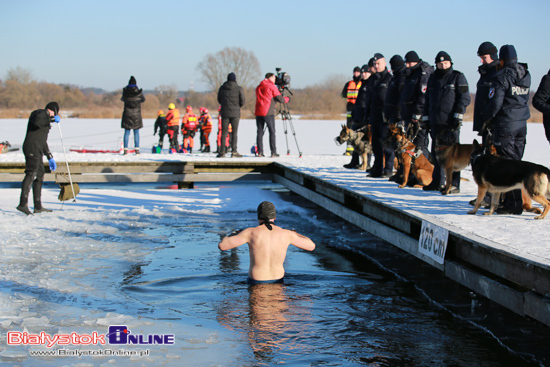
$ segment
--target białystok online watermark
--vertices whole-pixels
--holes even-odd
[[[108,349],[88,350],[80,350],[62,349],[66,346],[104,346],[108,345],[121,347],[126,346],[169,345],[175,344],[175,336],[171,334],[132,334],[130,330],[125,325],[118,325],[116,326],[109,326],[107,334],[101,334],[95,331],[90,334],[79,334],[74,332],[70,334],[59,334],[51,335],[45,332],[41,332],[37,334],[27,332],[11,331],[7,333],[7,345],[12,346],[19,346],[23,345],[32,346],[41,346],[50,349],[54,348],[54,350],[39,350],[29,351],[31,356],[57,356],[61,357],[68,356],[76,357],[89,356],[127,356],[132,357],[137,356],[141,357],[149,355],[149,350],[125,350],[121,349],[117,350]]]

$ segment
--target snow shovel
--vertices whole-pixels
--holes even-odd
[[[73,202],[76,202],[76,196],[80,191],[80,190],[77,184],[73,184],[72,179],[70,172],[68,161],[66,154],[66,150],[64,144],[61,130],[60,123],[57,123],[59,130],[60,137],[62,144],[64,154],[66,163],[69,180],[72,196],[70,196],[70,193],[65,193],[68,191],[67,184],[60,184],[61,190],[59,197],[59,200],[62,201],[73,199]],[[76,190],[74,189],[76,185]]]

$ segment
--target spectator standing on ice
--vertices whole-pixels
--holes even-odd
[[[161,150],[163,146],[164,137],[167,133],[168,128],[166,120],[166,115],[163,110],[159,110],[158,113],[157,118],[154,125],[154,136],[158,131],[159,135],[159,142],[158,144],[160,148]]]
[[[34,205],[34,213],[52,212],[50,210],[43,207],[41,201],[41,193],[45,171],[43,160],[43,156],[47,157],[51,171],[55,171],[57,166],[52,154],[49,149],[47,142],[48,135],[51,128],[51,122],[59,122],[59,106],[57,102],[51,102],[46,105],[45,109],[39,109],[32,112],[29,118],[26,135],[23,145],[23,151],[25,158],[25,175],[21,187],[21,191],[20,202],[16,209],[27,215],[33,215],[28,207],[28,198],[32,185]]]
[[[130,133],[133,129],[134,137],[135,154],[139,154],[139,144],[140,140],[139,135],[139,131],[143,126],[141,111],[141,105],[145,100],[142,90],[137,87],[137,83],[135,78],[132,75],[127,86],[123,88],[123,93],[121,99],[124,103],[124,109],[121,123],[121,127],[125,130],[124,137],[124,155],[128,155],[128,146]]]
[[[501,69],[495,76],[493,85],[490,89],[488,97],[490,101],[481,116],[485,126],[491,126],[492,130],[495,148],[499,156],[515,160],[521,160],[523,156],[525,147],[527,130],[527,120],[531,117],[528,104],[531,79],[527,64],[518,62],[516,48],[512,45],[503,45],[499,51],[499,56]],[[496,214],[522,214],[523,208],[521,189],[517,189],[505,193],[502,206],[496,209]]]
[[[283,97],[275,84],[276,78],[275,74],[271,73],[267,73],[264,80],[256,87],[256,100],[255,111],[257,130],[257,137],[258,157],[264,157],[263,141],[264,129],[266,125],[269,132],[269,138],[271,154],[271,158],[278,157],[276,146],[275,115],[275,102],[282,103],[288,103],[290,99],[289,97]]]
[[[196,115],[195,115],[191,106],[186,106],[186,113],[182,119],[181,129],[183,137],[183,152],[191,153],[194,146],[194,138],[198,125],[198,120]]]
[[[348,128],[352,129],[353,122],[352,113],[354,105],[357,99],[358,93],[362,83],[361,78],[361,69],[357,65],[353,70],[353,78],[345,84],[343,89],[341,93],[341,97],[347,99],[346,108],[346,120]],[[351,155],[353,151],[353,147],[350,142],[347,142],[346,155]]]
[[[543,123],[547,140],[550,142],[550,70],[548,74],[543,76],[539,86],[533,98],[533,106],[539,111],[543,113]]]
[[[170,103],[168,106],[169,111],[166,116],[167,128],[167,132],[169,136],[170,144],[170,153],[177,153],[179,150],[178,138],[179,126],[179,120],[180,114],[174,103]]]
[[[437,148],[436,141],[436,137],[441,133],[445,131],[449,134],[448,140],[444,145],[450,145],[455,143],[459,143],[460,129],[466,108],[470,103],[470,99],[468,84],[466,78],[462,72],[453,69],[451,56],[446,51],[440,51],[435,57],[436,69],[429,78],[423,119],[423,123],[429,127],[430,135],[432,139],[432,153],[435,153]],[[435,154],[432,154],[432,161],[434,168],[430,185],[424,186],[422,190],[431,191],[436,191],[441,190],[445,182],[445,169],[439,165]],[[460,193],[460,172],[454,172],[452,176],[452,187],[450,193]]]
[[[231,142],[231,157],[236,158],[243,156],[237,152],[238,138],[238,130],[241,113],[241,109],[245,103],[245,96],[243,88],[238,85],[236,81],[236,74],[232,72],[227,75],[227,81],[219,88],[217,98],[218,102],[221,106],[220,113],[222,120],[222,129],[220,141],[224,141],[228,135],[230,125],[232,128],[233,136]],[[226,152],[226,148],[225,144],[221,144],[217,157],[225,157]]]

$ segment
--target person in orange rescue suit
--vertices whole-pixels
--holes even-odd
[[[169,111],[166,116],[167,130],[167,134],[169,135],[170,149],[170,153],[175,153],[179,151],[178,137],[179,125],[179,119],[180,115],[179,110],[175,107],[174,103],[170,103],[168,107]]]
[[[361,77],[361,68],[357,65],[353,70],[353,79],[347,82],[344,87],[341,93],[341,97],[347,100],[346,109],[346,121],[347,127],[351,129],[353,124],[352,112],[358,95],[359,90],[362,84]],[[346,150],[345,155],[349,155],[353,152],[353,148],[348,141]]]
[[[217,148],[216,153],[220,153],[221,151],[221,146],[222,126],[222,120],[221,113],[219,113],[218,117],[218,123],[217,144]],[[228,126],[228,135],[226,136],[225,143],[225,151],[228,151],[228,147],[230,146],[230,139],[232,136],[232,127],[230,123]],[[219,112],[221,111],[221,106],[219,106],[218,111]]]
[[[209,140],[209,136],[212,130],[212,119],[207,108],[201,108],[200,110],[199,125],[201,133],[201,147],[204,146],[201,150],[203,152],[211,152],[210,144]]]
[[[194,138],[198,125],[198,120],[196,115],[194,114],[191,106],[186,106],[186,114],[183,116],[181,128],[183,137],[183,152],[191,153],[194,145]]]

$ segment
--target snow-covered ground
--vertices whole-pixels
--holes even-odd
[[[0,188],[0,281],[4,290],[0,295],[0,339],[5,339],[8,330],[46,331],[52,333],[88,332],[107,325],[126,324],[135,332],[147,334],[160,332],[178,334],[178,340],[191,349],[193,342],[197,343],[196,354],[212,337],[207,326],[199,330],[195,328],[186,335],[170,321],[152,321],[131,316],[138,306],[131,302],[123,302],[111,290],[118,285],[121,270],[128,271],[127,265],[138,262],[147,254],[165,245],[166,239],[161,236],[154,242],[140,238],[144,225],[187,214],[202,213],[216,214],[232,210],[253,212],[266,193],[260,190],[234,189],[229,196],[216,188],[192,190],[129,189],[104,188],[84,189],[74,202],[61,203],[56,199],[60,189],[50,185],[43,190],[44,207],[63,210],[51,213],[26,217],[16,211],[20,190],[16,188]],[[366,178],[364,172],[342,168],[351,158],[342,155],[345,147],[334,144],[334,138],[340,131],[342,121],[303,121],[295,118],[293,125],[302,155],[300,159],[291,129],[288,133],[289,156],[285,154],[287,150],[282,122],[278,121],[278,150],[281,156],[277,161],[339,184],[418,215],[434,218],[463,232],[475,234],[495,243],[496,247],[536,261],[550,264],[550,247],[546,241],[550,217],[536,222],[532,213],[515,216],[483,216],[481,211],[475,216],[467,215],[468,201],[475,197],[477,190],[468,167],[461,175],[470,181],[463,181],[460,194],[447,196],[412,188],[398,189],[396,184],[383,179]],[[69,148],[119,149],[122,133],[119,120],[67,119],[60,124],[69,162],[83,161],[220,160],[213,154],[154,154],[148,153],[159,138],[153,135],[153,120],[145,120],[145,127],[141,131],[142,155],[98,154],[69,153]],[[547,166],[550,148],[545,138],[542,124],[529,124],[525,159]],[[27,120],[0,120],[0,141],[8,140],[14,147],[23,143]],[[251,120],[242,120],[239,131],[239,151],[246,156],[242,160],[272,160],[252,156],[249,149],[255,142],[256,124]],[[0,358],[16,361],[29,361],[27,348],[10,347],[2,340],[0,347]],[[48,142],[59,165],[65,161],[58,126],[53,126]],[[22,151],[0,154],[0,162],[24,162]],[[163,361],[179,360],[181,354],[159,345]],[[471,131],[471,123],[464,123],[460,141],[469,143],[477,136]],[[135,359],[138,363],[151,364],[160,361],[152,356],[147,359]],[[213,347],[223,352],[224,342],[219,342]],[[76,299],[71,306],[63,302],[67,297]],[[18,286],[35,291],[17,292]],[[268,146],[267,133],[263,143]]]

